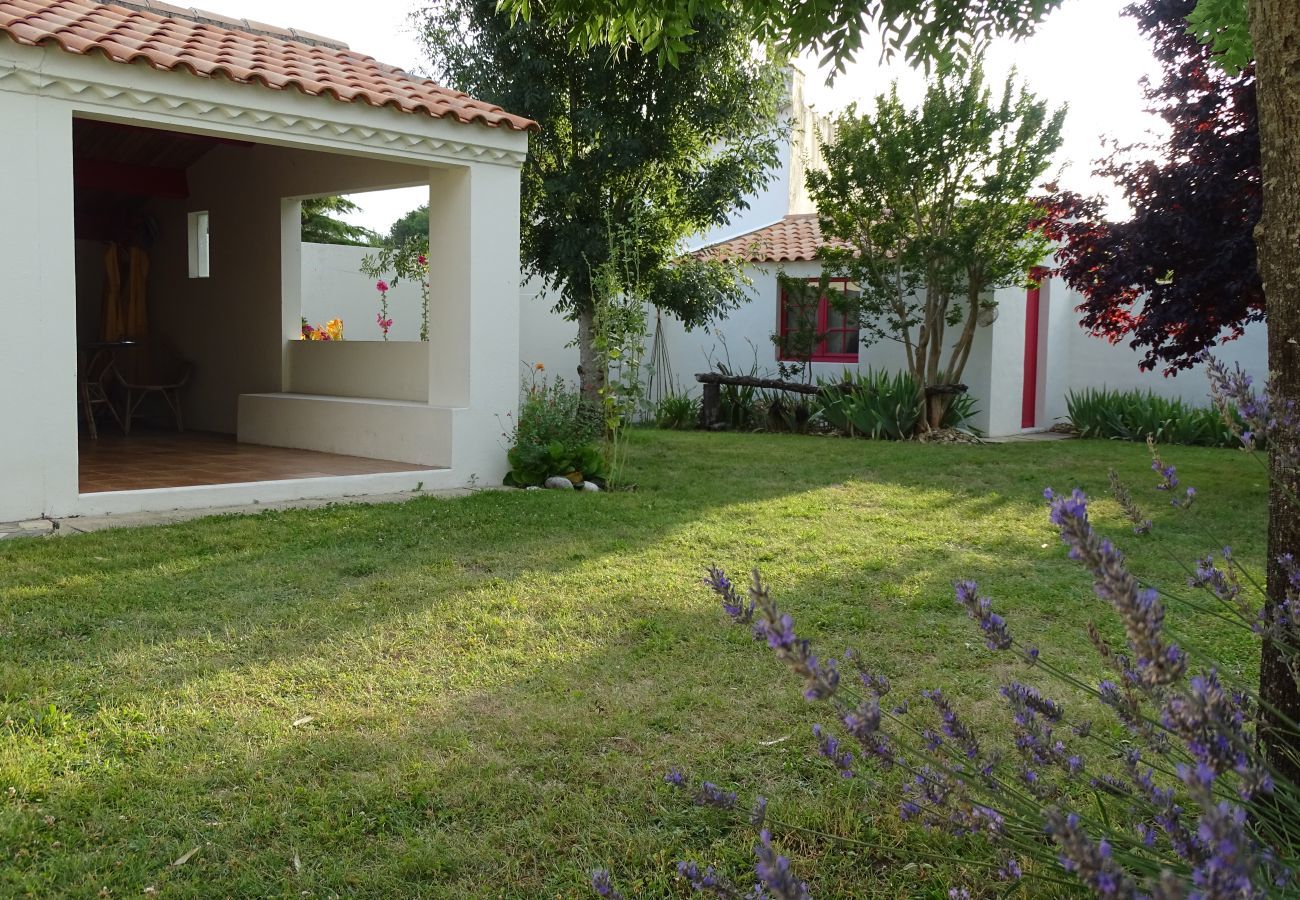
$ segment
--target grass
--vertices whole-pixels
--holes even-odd
[[[1229,541],[1240,559],[1258,566],[1264,545],[1265,486],[1259,465],[1235,452],[1177,447],[1166,454],[1203,498],[1190,517],[1177,517],[1153,491],[1144,447],[1110,442],[918,446],[790,436],[643,432],[633,435],[631,493],[490,492],[455,501],[420,499],[396,506],[341,506],[0,545],[0,848],[0,894],[7,896],[588,896],[587,870],[608,865],[628,895],[678,896],[672,862],[688,856],[746,875],[753,835],[718,811],[693,808],[661,782],[670,765],[750,795],[761,790],[779,819],[879,846],[851,849],[795,831],[778,837],[818,896],[944,896],[965,865],[927,862],[918,852],[955,853],[951,845],[897,823],[886,786],[866,778],[844,781],[810,759],[809,726],[820,717],[774,660],[725,620],[697,580],[710,562],[738,573],[758,564],[803,633],[830,652],[854,644],[906,693],[941,685],[986,729],[1004,721],[993,693],[1012,665],[987,651],[950,596],[953,579],[976,577],[1021,636],[1084,677],[1100,671],[1081,631],[1091,617],[1117,632],[1047,524],[1040,493],[1045,484],[1106,494],[1106,467],[1116,466],[1155,515],[1156,536],[1133,539],[1112,502],[1096,505],[1095,521],[1122,541],[1137,571],[1173,588],[1186,581],[1179,563]],[[1254,648],[1210,618],[1173,608],[1169,622],[1195,651],[1211,648],[1237,676],[1252,677]],[[879,791],[878,816],[859,817],[855,808]]]

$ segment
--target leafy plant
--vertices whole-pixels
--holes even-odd
[[[913,436],[923,414],[923,404],[921,392],[914,377],[906,372],[890,373],[869,368],[864,374],[847,368],[839,382],[821,384],[821,391],[817,396],[818,411],[830,426],[847,435],[888,440],[906,440]],[[975,400],[967,395],[958,395],[946,408],[939,428],[967,428],[966,423],[975,413]]]
[[[656,426],[662,429],[685,430],[696,427],[699,415],[699,400],[686,393],[670,393],[659,401],[655,408],[654,417]]]
[[[1097,170],[1122,191],[1133,214],[1107,220],[1107,199],[1061,191],[1045,203],[1045,231],[1061,244],[1056,256],[1061,277],[1082,295],[1081,326],[1144,351],[1142,367],[1170,371],[1192,367],[1206,349],[1265,317],[1265,296],[1258,269],[1255,230],[1262,213],[1259,124],[1254,65],[1228,75],[1210,62],[1221,41],[1247,29],[1243,0],[1148,0],[1130,5],[1124,12],[1150,42],[1162,75],[1144,86],[1147,103],[1167,124],[1164,141],[1114,149]],[[1231,10],[1237,15],[1235,28],[1220,16]],[[1235,61],[1247,63],[1250,44],[1237,44],[1248,55]],[[1214,36],[1215,48],[1197,42]]]
[[[581,474],[585,480],[602,481],[605,470],[600,443],[602,426],[600,415],[560,378],[550,383],[534,369],[525,385],[518,418],[511,432],[506,435],[511,445],[506,455],[511,468],[505,479],[507,485],[523,487],[542,484],[548,477]]]
[[[1217,447],[1235,446],[1239,443],[1231,427],[1218,410],[1208,407],[1195,407],[1176,399],[1170,399],[1136,389],[1123,391],[1103,388],[1089,388],[1079,391],[1070,391],[1067,396],[1067,413],[1070,423],[1082,437],[1112,439],[1141,442],[1152,439],[1160,443]]]
[[[689,236],[726,223],[745,197],[769,184],[777,157],[780,130],[776,120],[783,80],[780,68],[754,52],[747,31],[728,13],[695,17],[685,41],[695,53],[676,70],[665,68],[652,47],[626,44],[617,51],[575,49],[566,24],[500,15],[498,0],[435,0],[417,12],[432,73],[439,82],[544,124],[531,136],[521,175],[521,265],[550,290],[557,310],[576,322],[583,392],[593,399],[599,387],[593,324],[595,292],[590,280],[607,260],[606,222],[624,223],[639,215],[646,226],[628,250],[658,305],[692,327],[703,324],[746,299],[739,265],[681,256],[681,243]]]
[[[920,107],[906,108],[895,85],[864,114],[851,107],[837,120],[833,138],[822,143],[827,169],[808,171],[807,180],[827,243],[819,252],[825,269],[849,276],[858,287],[858,320],[863,340],[895,339],[903,346],[910,374],[922,389],[960,383],[984,310],[993,305],[992,290],[1024,282],[1050,249],[1047,239],[1030,227],[1042,213],[1029,197],[1058,147],[1065,110],[1054,111],[1008,77],[997,96],[986,84],[978,61],[965,70],[946,70],[931,79]],[[953,393],[933,391],[924,394],[926,407],[919,424],[924,429],[940,428]]]

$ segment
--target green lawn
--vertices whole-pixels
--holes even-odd
[[[1186,581],[1179,563],[1229,541],[1240,558],[1257,565],[1262,555],[1265,491],[1259,464],[1233,451],[1172,448],[1165,454],[1202,496],[1192,515],[1179,518],[1154,491],[1144,446],[1101,442],[926,446],[784,436],[639,432],[632,443],[634,493],[487,492],[467,498],[212,518],[183,525],[0,544],[0,695],[5,723],[0,751],[0,895],[111,896],[587,896],[587,870],[608,865],[628,895],[679,895],[672,863],[683,855],[719,863],[743,879],[751,863],[752,833],[719,811],[693,808],[661,782],[670,765],[750,795],[767,793],[772,816],[879,846],[846,850],[826,840],[778,829],[778,839],[819,896],[943,896],[961,867],[922,862],[908,851],[945,845],[899,824],[891,803],[864,821],[853,812],[868,793],[889,791],[871,779],[844,780],[810,759],[809,728],[823,713],[800,698],[797,684],[742,630],[729,625],[698,580],[710,562],[740,574],[757,563],[804,633],[828,652],[854,644],[905,692],[943,685],[983,725],[1003,722],[993,689],[1019,667],[987,651],[950,595],[954,578],[976,577],[1021,636],[1085,677],[1099,672],[1081,628],[1105,612],[1047,524],[1041,493],[1045,484],[1105,494],[1107,466],[1118,467],[1157,520],[1156,536],[1133,539],[1111,501],[1097,503],[1094,519],[1127,547],[1136,570],[1174,588]],[[1169,622],[1193,649],[1208,647],[1247,677],[1255,662],[1250,645],[1175,607]]]

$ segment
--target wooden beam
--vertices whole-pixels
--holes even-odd
[[[185,169],[177,169],[138,165],[97,159],[74,159],[74,186],[78,188],[103,190],[121,193],[175,199],[183,199],[189,196],[187,176]]]

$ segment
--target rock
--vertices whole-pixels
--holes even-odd
[[[595,483],[588,481],[583,481],[580,486],[581,491],[596,492],[601,491],[601,488]]]
[[[543,486],[548,489],[559,489],[574,490],[574,484],[566,477],[562,476],[553,476],[546,479]]]

